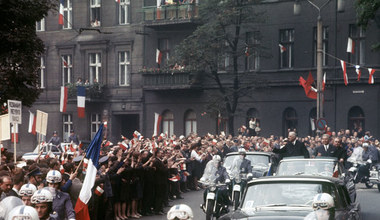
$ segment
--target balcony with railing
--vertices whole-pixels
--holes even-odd
[[[155,26],[175,24],[192,23],[198,16],[198,5],[191,3],[185,3],[183,4],[164,5],[160,7],[154,6],[149,6],[143,7],[142,11],[144,24],[147,26]]]
[[[179,90],[194,89],[198,89],[196,90],[202,89],[201,82],[201,74],[193,73],[185,71],[165,71],[155,70],[151,71],[143,70],[141,72],[143,76],[143,86],[144,90]]]

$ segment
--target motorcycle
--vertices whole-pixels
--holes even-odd
[[[354,162],[352,167],[350,167],[348,171],[352,176],[354,180],[354,183],[363,183],[365,184],[367,188],[372,188],[374,185],[374,183],[370,181],[370,179],[368,175],[365,175],[363,176],[359,179],[358,173],[359,169],[359,165],[363,166],[367,166],[371,167],[371,162],[370,160],[363,163],[360,163]]]
[[[377,184],[379,192],[380,192],[380,179],[379,175],[380,171],[380,165],[379,163],[374,165],[373,165],[371,169],[370,170],[370,174],[369,179],[370,183],[375,184]]]
[[[202,184],[206,186],[207,186],[206,191],[206,197],[204,202],[205,203],[200,205],[200,208],[205,212],[206,216],[206,220],[209,220],[216,219],[225,214],[229,212],[228,205],[229,204],[223,204],[225,203],[221,195],[223,189],[226,189],[227,185],[228,184],[220,183],[211,183],[199,182]]]
[[[250,179],[252,179],[252,174],[237,174],[239,175],[235,175],[235,179],[234,177],[231,182],[232,186],[229,188],[232,189],[230,196],[231,194],[231,199],[234,210],[236,210],[238,207],[240,203],[245,187]]]

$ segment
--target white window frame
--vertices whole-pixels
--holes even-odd
[[[97,27],[101,26],[101,0],[90,0],[90,23],[92,27]],[[98,18],[96,21],[96,16],[98,12],[98,14]],[[97,13],[94,14],[94,12],[97,12]]]
[[[99,128],[102,123],[101,116],[101,114],[100,114],[95,113],[91,114],[91,126],[90,128],[91,140],[94,138]],[[94,128],[96,129],[93,129]]]
[[[101,60],[101,53],[89,53],[89,83],[93,85],[95,78],[97,83],[100,83],[101,69],[102,65]],[[92,62],[92,56],[95,56],[95,62]]]
[[[185,136],[189,136],[191,134],[196,134],[197,132],[197,122],[196,113],[193,111],[188,111],[185,116]]]
[[[355,43],[354,52],[353,54],[349,53],[348,52],[350,62],[355,64],[359,64],[361,65],[365,64],[365,39],[366,35],[364,30],[363,27],[360,27],[356,25],[353,24],[349,26],[349,36],[354,42]]]
[[[130,51],[122,51],[118,53],[118,58],[119,64],[118,62],[119,76],[119,86],[129,86],[130,84],[130,70],[129,72],[130,66]],[[124,61],[122,58],[122,54],[124,54]],[[123,77],[124,79],[124,83],[122,83],[123,81]]]
[[[45,31],[45,18],[42,18],[40,21],[36,22],[36,31],[39,32]]]
[[[63,141],[65,141],[69,139],[70,134],[70,130],[73,129],[72,115],[70,114],[64,114],[62,115],[63,127]]]
[[[280,54],[279,59],[280,57],[280,67],[281,69],[292,68],[294,67],[293,52],[294,41],[295,35],[295,30],[293,29],[283,29],[281,30],[280,31],[280,42],[278,42],[286,48],[286,49],[287,50],[282,53],[281,54],[280,49],[278,49],[278,50]],[[281,39],[282,37],[282,33],[286,33],[284,32],[288,32],[288,38],[286,39]],[[285,59],[284,56],[287,56],[287,58],[284,63],[283,59]]]
[[[64,1],[63,16],[64,16],[63,21],[64,22],[63,29],[72,29],[72,0],[66,0]]]
[[[70,54],[66,54],[68,55],[62,55],[61,58],[62,77],[62,86],[64,86],[69,83],[72,83],[72,75],[73,77],[72,68],[72,55]],[[68,63],[67,64],[66,66],[64,62]]]
[[[255,47],[256,48],[260,45],[259,32],[257,31],[253,32],[247,32],[247,36],[246,43],[248,47],[249,55],[250,56],[246,57],[246,70],[258,70],[260,66],[260,57],[258,52],[256,49],[252,49]],[[251,64],[252,62],[252,66]]]
[[[122,25],[128,24],[130,23],[129,19],[130,5],[130,0],[120,0],[119,9],[119,24]],[[124,13],[121,12],[125,11],[124,12]]]
[[[45,57],[41,56],[40,59],[39,76],[39,85],[38,83],[39,88],[44,89],[45,87],[45,83],[44,81],[46,68],[45,63]]]

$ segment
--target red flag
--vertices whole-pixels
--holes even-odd
[[[70,150],[71,152],[75,152],[75,149],[72,142],[70,145]]]
[[[317,99],[317,93],[315,91],[311,90],[311,85],[308,84],[306,80],[302,77],[300,77],[299,80],[300,84],[304,89],[306,96],[312,99]]]
[[[368,69],[369,75],[369,79],[368,83],[370,84],[374,84],[374,80],[373,76],[375,72],[375,69],[369,68]]]
[[[345,85],[347,86],[348,84],[348,80],[346,66],[346,62],[342,60],[340,60],[343,72],[343,76]]]
[[[322,91],[326,90],[325,89],[326,79],[326,73],[324,73],[322,85]]]
[[[357,80],[358,81],[360,81],[361,73],[360,67],[361,66],[357,65],[355,66],[357,75],[358,75]]]
[[[160,65],[161,64],[162,56],[162,52],[158,49],[156,49],[156,63]]]
[[[30,112],[29,123],[28,132],[32,134],[36,135],[36,117],[34,113]]]
[[[281,53],[285,52],[287,50],[286,47],[281,44],[279,44],[280,50]]]

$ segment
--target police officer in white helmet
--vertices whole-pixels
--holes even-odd
[[[7,220],[38,220],[40,219],[37,212],[33,207],[24,205],[20,205],[22,206],[18,206],[12,209],[7,218]]]
[[[316,195],[315,194],[312,205],[314,211],[306,216],[304,220],[331,220],[335,219],[335,203],[333,198],[330,194],[326,193],[320,193]]]
[[[29,206],[31,206],[31,198],[33,195],[37,190],[36,186],[32,184],[28,183],[29,184],[24,184],[19,191],[19,193],[18,193],[24,204],[24,205]]]
[[[48,189],[44,188],[35,192],[31,198],[31,201],[38,214],[39,219],[42,220],[48,220],[57,219],[55,218],[51,218],[50,215],[53,211],[52,206],[53,201],[53,197],[51,193]]]
[[[61,191],[60,190],[62,180],[62,176],[60,172],[56,170],[50,170],[47,175],[46,178],[47,183],[48,181],[48,188],[51,193],[52,193],[53,197],[53,211],[55,211],[58,215],[58,219],[66,219],[71,220],[75,219],[75,214],[71,200],[69,194]]]
[[[192,210],[188,205],[184,204],[178,204],[180,205],[175,205],[172,207],[171,208],[167,214],[167,219],[170,220],[191,220],[194,218]]]

